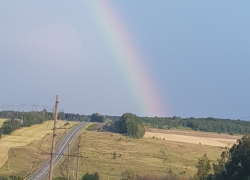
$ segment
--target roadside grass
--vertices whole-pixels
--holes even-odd
[[[28,173],[33,171],[43,164],[42,163],[46,161],[49,157],[50,148],[51,144],[52,136],[53,121],[47,121],[42,124],[32,125],[34,126],[22,128],[15,131],[11,135],[6,135],[0,139],[0,172],[0,176],[18,175],[22,177],[28,175]],[[74,126],[80,122],[69,122],[69,125],[66,126],[64,125],[65,121],[58,120],[58,128],[56,132],[57,136],[56,137],[56,143],[58,143],[66,133],[70,129]],[[38,154],[37,159],[32,169],[33,162],[35,158],[45,132],[47,126],[48,124],[48,129],[42,145],[41,150]]]
[[[87,131],[92,131],[95,127],[95,126],[99,125],[96,123],[92,123],[85,128]]]
[[[107,132],[101,132],[81,130],[80,155],[81,153],[79,172],[79,178],[83,176],[86,172],[91,173],[98,172],[102,179],[116,180],[120,179],[121,173],[125,171],[125,170],[132,171],[141,176],[148,175],[148,174],[160,177],[163,177],[167,175],[175,175],[181,178],[187,179],[195,174],[196,170],[196,166],[198,159],[206,153],[211,160],[214,161],[219,157],[224,148],[179,142],[145,138],[141,139],[129,139],[119,134]],[[66,157],[64,157],[61,163],[55,168],[55,177],[59,176],[63,176],[67,177],[68,162]],[[75,175],[76,157],[70,157],[70,161],[69,165],[70,171],[70,176],[72,179]],[[70,149],[71,155],[76,156],[78,142],[76,138],[72,143]]]

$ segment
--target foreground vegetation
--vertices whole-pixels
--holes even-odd
[[[224,151],[221,154],[221,158],[217,159],[216,163],[211,163],[211,161],[207,155],[205,154],[201,159],[200,157],[197,166],[197,172],[195,175],[192,179],[193,180],[249,180],[250,178],[250,134],[246,134],[240,139],[238,141],[233,147],[228,150]]]
[[[235,120],[225,119],[211,118],[213,117],[203,118],[183,118],[174,116],[174,117],[161,118],[155,117],[154,118],[146,117],[141,118],[142,121],[145,125],[161,129],[169,129],[173,128],[184,127],[189,128],[196,131],[215,132],[219,133],[238,134],[244,134],[250,132],[250,122],[248,121]]]
[[[166,177],[174,179],[187,179],[195,174],[196,170],[197,159],[206,153],[214,163],[224,149],[224,148],[215,147],[169,141],[157,139],[131,139],[120,134],[105,132],[88,131],[84,130],[81,132],[80,153],[82,157],[80,160],[80,177],[87,173],[98,173],[101,179],[105,179],[116,180],[127,174],[133,174],[139,177],[150,177],[154,179],[158,178],[158,179]],[[67,177],[68,161],[67,157],[64,157],[63,161],[56,167],[55,176],[62,176]],[[69,165],[70,171],[70,177],[73,178],[75,163],[75,158],[71,157]],[[70,153],[76,156],[78,140],[75,140],[71,145]]]

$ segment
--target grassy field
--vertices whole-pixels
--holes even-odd
[[[26,128],[22,128],[15,131],[10,135],[6,135],[0,139],[0,160],[1,158],[0,165],[0,175],[4,176],[11,175],[18,175],[23,176],[27,175],[31,168],[39,147],[41,143],[43,137],[45,133],[45,130],[48,124],[48,129],[41,148],[42,151],[38,154],[37,160],[34,166],[33,170],[37,168],[49,157],[48,154],[42,152],[49,152],[51,143],[52,136],[53,120],[48,122],[44,122],[43,124],[35,125]],[[58,125],[57,127],[62,129],[57,129],[57,135],[56,142],[58,143],[63,136],[68,130],[68,129],[80,122],[70,122],[69,121],[70,125],[64,126],[65,121],[58,121]]]
[[[1,129],[2,125],[7,119],[4,119],[0,118],[0,127]]]
[[[220,147],[194,144],[185,142],[178,142],[159,139],[145,138],[137,140],[138,139],[126,139],[123,135],[106,132],[87,131],[83,130],[81,138],[81,147],[80,152],[82,156],[80,159],[80,168],[79,172],[81,177],[87,172],[92,173],[97,172],[101,175],[101,179],[116,180],[120,178],[121,173],[125,171],[125,170],[132,171],[141,176],[149,174],[161,177],[168,175],[175,175],[181,178],[187,179],[192,176],[196,171],[195,165],[197,164],[197,160],[206,153],[211,160],[214,161],[219,157],[224,148]],[[66,176],[68,165],[66,156],[56,169],[55,176]],[[69,165],[71,178],[73,177],[76,164],[76,158],[71,157]],[[75,155],[77,151],[77,139],[71,144],[71,154]],[[188,137],[186,137],[187,141]]]

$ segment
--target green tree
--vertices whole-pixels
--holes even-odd
[[[213,164],[213,168],[214,172],[213,174],[209,174],[211,169],[210,165],[210,161],[205,155],[201,158],[199,160],[197,167],[198,171],[194,177],[193,180],[243,180],[250,180],[250,135],[249,133],[245,135],[241,138],[242,139],[237,140],[237,143],[233,145],[231,149],[225,151],[221,153],[221,158],[217,160],[217,163]]]
[[[11,119],[4,122],[1,129],[3,130],[1,130],[3,134],[9,134],[13,132],[15,130],[21,127],[21,124],[19,120],[14,120],[16,119],[12,118]]]
[[[204,154],[203,157],[202,157],[198,159],[198,163],[196,167],[197,168],[197,172],[193,178],[190,179],[192,180],[205,180],[209,177],[211,169],[212,169],[210,163],[211,162],[209,158],[205,155],[207,154]]]
[[[246,180],[250,179],[250,134],[247,134],[237,141],[237,142],[229,151],[229,159],[227,163],[225,165],[225,169],[226,170],[222,171],[223,175],[223,179],[232,180]]]
[[[145,129],[141,121],[136,115],[129,113],[124,113],[118,122],[117,125],[118,126],[117,128],[120,133],[126,135],[136,138],[141,138],[143,137],[145,133]]]
[[[103,115],[101,115],[97,113],[95,113],[91,115],[90,122],[95,122],[106,123],[104,122],[108,119]]]

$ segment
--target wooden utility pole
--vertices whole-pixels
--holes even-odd
[[[68,142],[68,160],[67,173],[67,180],[69,180],[69,168],[70,158],[69,160],[70,156],[69,158],[70,154],[70,144]]]
[[[78,180],[78,174],[79,168],[79,164],[80,150],[80,145],[81,135],[79,135],[78,148],[77,157],[77,161],[76,174],[76,180]]]
[[[52,180],[53,178],[53,161],[55,150],[55,144],[56,128],[57,117],[58,109],[58,103],[59,103],[58,99],[58,95],[56,96],[55,109],[54,124],[52,141],[51,155],[50,166],[49,180]]]

